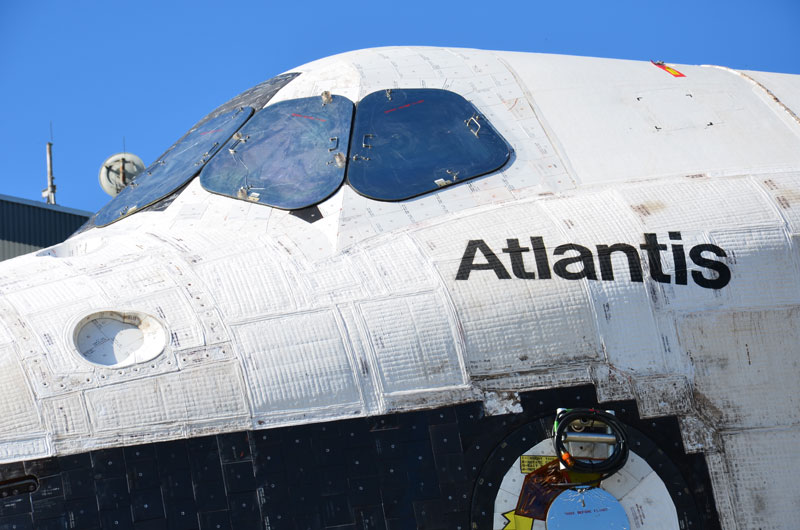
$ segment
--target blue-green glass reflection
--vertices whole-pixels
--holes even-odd
[[[204,123],[190,132],[122,190],[96,214],[94,221],[97,226],[104,226],[156,202],[177,190],[199,172],[202,167],[247,120],[253,114],[253,108],[245,107],[223,114]]]
[[[353,103],[345,97],[326,94],[321,97],[312,97],[279,102],[261,110],[248,123],[202,171],[200,177],[201,184],[206,190],[232,197],[290,210],[304,208],[319,203],[335,192],[343,182],[353,110]]]
[[[359,102],[353,127],[353,142],[347,173],[348,182],[358,193],[377,200],[396,201],[407,199],[495,171],[505,165],[510,156],[510,147],[471,103],[456,93],[438,89],[392,89],[370,93]]]

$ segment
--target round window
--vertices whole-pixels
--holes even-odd
[[[75,346],[82,357],[92,363],[109,367],[122,367],[151,360],[162,353],[166,345],[166,333],[163,325],[155,317],[136,311],[108,311],[94,312],[80,320],[75,328],[73,339]]]

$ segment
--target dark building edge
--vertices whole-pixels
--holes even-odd
[[[89,219],[91,213],[55,205],[50,205],[4,195],[0,195],[0,260],[7,259],[39,249],[51,246],[64,241]]]

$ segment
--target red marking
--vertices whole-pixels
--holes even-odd
[[[326,119],[318,118],[311,116],[302,115],[297,113],[292,113],[291,116],[294,117],[299,117],[311,120],[324,122],[327,121]]]
[[[201,132],[200,135],[204,135],[213,133],[221,131],[221,129],[216,129],[214,130],[207,131],[205,132]]]
[[[394,108],[384,111],[385,114],[387,114],[394,111],[407,108],[414,105],[420,104],[424,102],[424,100],[420,100],[415,102],[407,104]]]
[[[671,74],[674,77],[686,77],[685,75],[671,67],[668,66],[663,63],[659,62],[651,61],[652,64]]]

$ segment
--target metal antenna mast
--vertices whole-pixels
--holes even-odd
[[[46,200],[47,204],[56,204],[56,199],[55,195],[56,191],[56,187],[54,181],[52,155],[52,150],[53,142],[47,142],[47,187],[42,192],[42,197]],[[52,123],[51,125],[51,141],[52,139]]]

